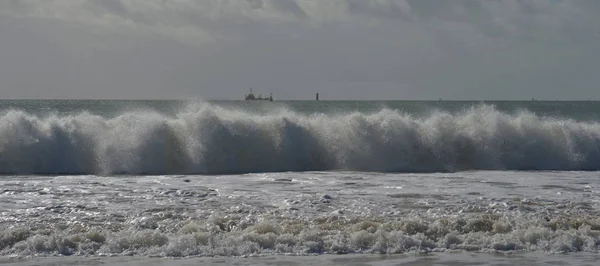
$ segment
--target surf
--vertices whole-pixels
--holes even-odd
[[[84,174],[107,175],[130,174],[226,174],[262,172],[343,170],[381,172],[448,172],[474,170],[600,170],[600,125],[596,122],[583,122],[567,119],[539,116],[526,110],[513,114],[498,111],[493,105],[482,104],[466,108],[457,114],[433,110],[429,115],[419,117],[397,110],[385,108],[372,112],[321,113],[305,114],[281,108],[259,113],[223,107],[204,102],[187,105],[172,116],[147,110],[126,111],[109,118],[85,112],[68,115],[52,114],[42,115],[14,109],[4,111],[0,116],[0,174]]]

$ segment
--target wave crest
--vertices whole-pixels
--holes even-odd
[[[105,118],[87,113],[68,116],[53,115],[42,117],[16,110],[6,111],[0,118],[0,174],[212,174],[282,171],[332,170],[337,169],[364,171],[397,172],[426,172],[475,170],[600,170],[600,124],[542,117],[526,111],[513,115],[503,113],[490,105],[475,106],[457,114],[436,112],[422,119],[395,110],[385,109],[373,113],[325,114],[305,115],[286,110],[261,114],[248,113],[202,103],[185,109],[173,117],[153,112],[127,112],[113,118]]]

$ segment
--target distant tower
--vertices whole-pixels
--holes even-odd
[[[316,93],[316,101],[319,101],[319,93]]]

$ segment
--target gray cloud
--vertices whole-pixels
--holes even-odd
[[[251,22],[270,25],[282,22],[304,24],[333,22],[348,23],[383,23],[388,20],[398,20],[402,23],[411,23],[426,27],[447,29],[445,24],[461,25],[475,29],[479,33],[494,37],[517,36],[539,37],[547,40],[566,33],[565,38],[573,38],[567,33],[580,33],[585,36],[590,31],[597,31],[596,16],[600,5],[595,1],[510,0],[473,1],[469,0],[444,1],[436,0],[332,0],[328,1],[312,0],[206,0],[202,1],[186,0],[173,1],[151,0],[89,0],[75,1],[61,0],[35,1],[29,0],[15,1],[2,1],[0,8],[3,15],[19,17],[50,19],[87,25],[105,29],[142,32],[160,34],[174,38],[206,38],[210,31],[218,35],[223,25],[245,24]]]
[[[0,85],[8,97],[149,98],[178,97],[239,98],[249,85],[274,93],[281,98],[309,98],[316,91],[332,98],[478,98],[522,99],[542,94],[550,98],[585,98],[600,95],[594,88],[598,80],[592,70],[600,67],[596,49],[599,39],[600,5],[598,1],[532,0],[447,1],[441,0],[183,0],[172,1],[152,0],[22,0],[0,1]]]

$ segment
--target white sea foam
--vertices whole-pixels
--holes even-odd
[[[0,174],[206,174],[288,171],[331,170],[335,169],[386,172],[425,172],[475,170],[600,170],[600,125],[596,123],[540,117],[528,112],[512,115],[500,112],[491,105],[480,105],[456,114],[437,112],[421,119],[395,110],[385,109],[371,113],[320,114],[308,115],[281,109],[259,114],[224,108],[204,103],[189,105],[173,116],[147,111],[133,111],[109,118],[84,113],[68,116],[36,116],[22,111],[10,110],[0,115]]]
[[[597,172],[489,172],[485,171],[450,174],[375,174],[351,172],[318,172],[259,174],[228,176],[149,176],[127,177],[71,176],[45,177],[4,177],[1,182],[0,201],[3,207],[0,217],[0,255],[13,256],[91,255],[95,256],[122,255],[170,257],[221,256],[340,254],[389,254],[456,251],[473,252],[598,252],[600,248],[600,196]]]

